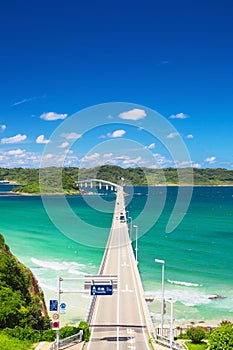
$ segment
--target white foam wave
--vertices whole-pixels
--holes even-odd
[[[188,287],[196,287],[203,286],[197,283],[185,282],[180,281],[176,281],[170,280],[168,278],[168,282],[172,284],[185,286]]]
[[[173,299],[173,301],[179,302],[186,306],[190,307],[200,305],[212,303],[211,302],[210,298],[209,300],[209,295],[206,294],[202,292],[191,291],[176,289],[168,291],[165,291],[165,299],[167,300],[171,298]],[[148,292],[145,294],[149,295],[154,296],[156,300],[160,301],[161,299],[161,292]]]
[[[57,271],[64,271],[66,270],[71,273],[80,274],[78,273],[83,274],[83,272],[81,272],[77,269],[82,268],[86,265],[75,263],[77,262],[70,262],[62,261],[64,262],[50,261],[46,261],[37,259],[33,257],[32,256],[31,260],[34,264],[40,267]]]
[[[85,273],[85,272],[74,269],[69,269],[68,272],[72,274],[81,275],[85,275],[88,273]]]

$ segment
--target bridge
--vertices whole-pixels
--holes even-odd
[[[126,216],[125,204],[123,187],[106,181],[95,179],[78,182],[78,186],[86,188],[89,184],[92,189],[94,184],[100,187],[104,184],[116,192],[116,199],[111,229],[100,268],[98,274],[99,278],[106,276],[113,276],[117,277],[117,291],[115,290],[112,295],[94,295],[91,301],[87,317],[91,333],[90,341],[85,346],[85,350],[147,350],[152,349],[148,339],[153,339],[157,342],[153,349],[164,349],[164,347],[172,349],[183,349],[176,343],[163,338],[156,335],[145,299],[144,292],[135,257],[132,248]],[[80,349],[77,344],[70,349]]]
[[[126,220],[120,220],[120,216],[126,217],[123,188],[118,185],[116,195],[116,200],[114,213],[111,230],[99,272],[99,275],[117,275],[117,292],[110,296],[100,296],[94,297],[92,303],[88,317],[88,321],[91,329],[91,337],[87,346],[87,350],[93,349],[97,350],[111,349],[150,350],[149,341],[153,328],[145,300],[141,281],[132,248]]]
[[[79,189],[86,189],[88,186],[89,185],[91,189],[94,188],[99,187],[99,189],[102,189],[102,187],[105,187],[105,190],[117,191],[121,186],[117,184],[105,180],[97,179],[89,179],[87,180],[80,180],[76,182],[77,185]]]

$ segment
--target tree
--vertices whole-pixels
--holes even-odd
[[[196,327],[188,328],[187,332],[186,333],[189,338],[190,338],[193,343],[197,344],[201,343],[201,341],[205,338],[206,332],[202,327],[198,326]]]
[[[209,341],[210,346],[209,349],[212,350],[223,350],[221,349],[228,350],[232,350],[233,348],[233,324],[229,324],[227,323],[215,329],[211,335]]]

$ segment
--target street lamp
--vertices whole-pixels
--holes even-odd
[[[132,241],[132,217],[130,216],[128,216],[128,220],[130,220],[129,223],[129,232],[130,238]]]
[[[135,255],[136,262],[138,265],[138,226],[137,225],[133,225],[133,226],[136,230],[136,237],[135,242],[136,240]]]
[[[164,308],[165,304],[164,293],[164,268],[165,262],[164,260],[156,259],[155,260],[156,263],[160,263],[162,266],[162,286],[161,293],[162,297],[161,304],[161,334],[163,337],[163,331],[164,315],[164,310],[165,312]]]
[[[173,342],[174,338],[173,333],[173,303],[176,301],[172,299],[174,298],[169,298],[168,300],[170,303],[171,304],[170,309],[170,349],[172,349]]]

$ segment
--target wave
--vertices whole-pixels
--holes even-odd
[[[184,305],[190,307],[192,307],[200,305],[208,304],[212,302],[209,298],[209,295],[202,292],[182,290],[174,289],[175,290],[165,291],[165,299],[167,300],[171,298],[172,298],[174,302],[179,302]],[[148,292],[145,294],[153,296],[156,300],[161,301],[161,292]]]
[[[46,268],[44,269],[49,269],[57,271],[63,271],[67,270],[69,272],[73,274],[86,274],[78,269],[85,267],[85,265],[76,263],[77,262],[70,262],[62,261],[64,262],[50,261],[40,260],[33,257],[32,256],[31,260],[33,263],[39,267]]]
[[[180,281],[176,281],[170,280],[168,278],[168,282],[172,284],[185,286],[188,287],[196,287],[203,286],[197,283],[185,282]]]

